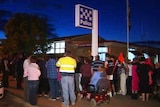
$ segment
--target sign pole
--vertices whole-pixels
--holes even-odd
[[[92,41],[91,50],[91,55],[92,55],[94,59],[92,60],[95,60],[95,56],[99,55],[98,54],[98,10],[96,10],[92,8],[79,4],[78,3],[75,7],[75,25],[76,27],[80,27],[90,29],[92,29],[92,39],[91,43]]]
[[[95,56],[98,55],[98,11],[97,10],[93,10],[93,22],[92,35],[92,50],[91,48],[92,52],[92,56],[94,57],[95,60]]]

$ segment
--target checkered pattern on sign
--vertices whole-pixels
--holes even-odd
[[[92,16],[93,18],[92,11],[91,9],[83,8],[85,7],[82,8],[81,6],[80,11],[80,19],[82,19],[89,22],[92,22]]]

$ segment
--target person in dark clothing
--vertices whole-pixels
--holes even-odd
[[[95,55],[95,59],[92,63],[91,68],[92,75],[93,73],[98,71],[98,67],[100,66],[104,66],[104,63],[101,59],[100,61],[100,56],[98,54],[96,57]]]
[[[17,87],[18,89],[22,89],[23,73],[24,72],[23,65],[24,60],[23,55],[21,52],[19,55],[18,53],[18,57],[15,65],[15,71],[17,74],[16,78],[17,82]]]
[[[155,91],[157,98],[158,101],[160,101],[160,62],[157,62],[155,65]]]
[[[2,81],[4,86],[4,87],[8,87],[9,83],[8,84],[9,73],[8,62],[9,64],[8,55],[4,55],[4,57],[2,59],[2,69],[1,67],[3,75]]]
[[[47,75],[47,70],[45,66],[46,62],[43,56],[39,56],[37,63],[39,65],[41,73],[41,75],[39,79],[40,80],[39,85],[38,93],[40,97],[44,91],[44,96],[46,96],[47,98],[49,91],[49,85]]]
[[[81,82],[82,86],[82,89],[85,90],[88,88],[88,85],[90,81],[92,75],[91,72],[91,66],[89,62],[90,62],[89,58],[84,58],[84,65],[83,63],[80,69],[80,70],[82,74]]]
[[[83,60],[84,58],[80,56],[76,59],[77,63],[77,68],[76,66],[74,77],[75,75],[75,89],[78,95],[81,90],[82,92],[82,88],[81,83],[80,85],[82,75],[80,70],[82,63],[83,65]]]
[[[114,94],[112,95],[116,95],[115,85],[116,81],[115,82],[116,78],[116,74],[117,76],[115,69],[114,71],[115,67],[115,59],[113,55],[106,55],[105,67],[107,75],[108,80],[110,81],[111,87],[111,92],[109,92]]]
[[[142,101],[148,101],[149,99],[149,95],[151,92],[151,88],[150,81],[152,81],[152,77],[150,71],[151,71],[151,67],[147,64],[145,62],[146,60],[144,57],[140,58],[140,62],[138,66],[137,65],[137,70],[139,77],[140,82],[139,80],[139,86],[142,97]]]

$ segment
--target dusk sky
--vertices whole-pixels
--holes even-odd
[[[99,35],[107,40],[111,40],[122,41],[126,42],[126,31],[127,27],[126,22],[126,0],[0,0],[0,28],[2,28],[3,19],[7,19],[11,18],[14,14],[15,13],[29,13],[43,15],[47,16],[49,20],[49,23],[53,24],[53,25],[56,29],[56,34],[61,37],[68,36],[72,36],[81,34],[85,34],[92,33],[92,31],[88,29],[80,28],[75,27],[75,5],[77,4],[81,4],[92,8],[98,10],[99,20],[98,19],[99,27]],[[129,0],[130,8],[131,12],[130,16],[131,24],[130,37],[130,41],[155,40],[156,40],[160,41],[160,0]],[[5,38],[2,29],[0,29],[0,38]]]

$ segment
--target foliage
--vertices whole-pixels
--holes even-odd
[[[49,43],[47,41],[48,34],[50,33],[49,28],[50,27],[47,23],[47,18],[43,17],[40,17],[36,15],[31,15],[24,13],[17,13],[9,20],[5,26],[6,39],[3,44],[4,46],[4,52],[12,53],[19,52],[32,53],[37,52],[46,53],[46,51],[50,49]]]

